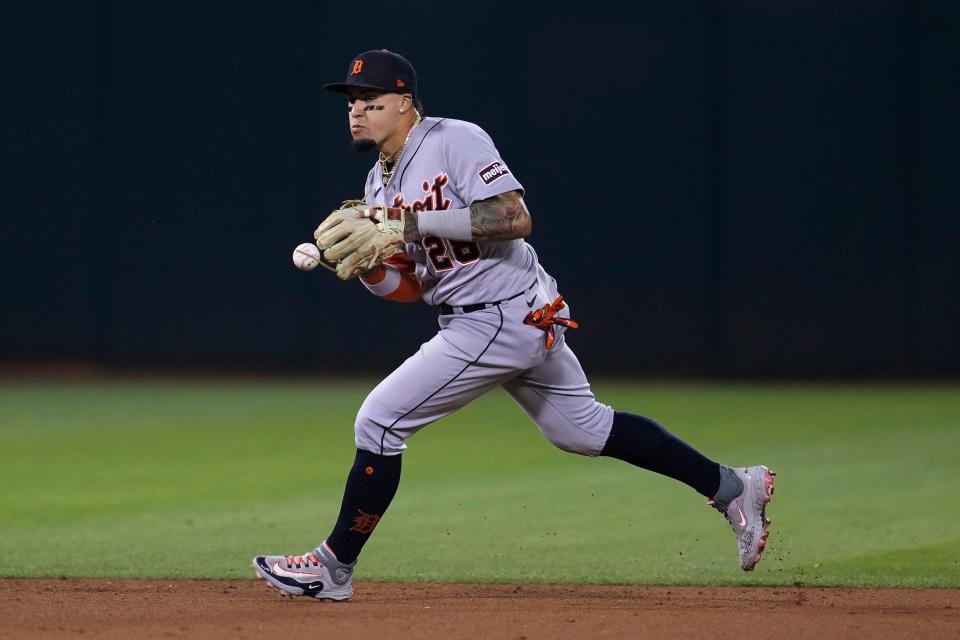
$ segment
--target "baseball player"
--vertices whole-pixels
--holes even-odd
[[[738,541],[741,569],[750,572],[761,558],[769,529],[765,508],[773,493],[774,474],[763,465],[729,468],[708,458],[649,418],[618,411],[596,400],[580,364],[564,337],[575,325],[553,279],[541,265],[533,248],[524,240],[533,226],[522,186],[498,152],[491,138],[476,124],[447,118],[426,117],[418,96],[416,71],[404,57],[386,50],[365,51],[350,62],[345,81],[324,87],[345,95],[353,147],[379,153],[366,179],[364,202],[352,202],[330,215],[315,232],[318,247],[344,280],[356,277],[374,294],[395,301],[423,301],[439,310],[439,332],[374,388],[360,408],[355,422],[356,458],[348,474],[340,514],[327,538],[310,552],[294,555],[256,556],[252,563],[257,575],[285,595],[344,601],[352,596],[352,577],[358,556],[390,504],[400,481],[402,453],[410,436],[497,386],[505,389],[556,447],[579,455],[613,457],[686,483],[728,519]]]

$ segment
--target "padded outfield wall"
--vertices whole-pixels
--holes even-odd
[[[5,93],[0,129],[0,204],[4,231],[1,360],[87,361],[141,367],[177,365],[332,370],[347,359],[379,372],[397,363],[435,329],[434,314],[426,307],[389,305],[324,273],[301,274],[292,268],[289,253],[340,199],[359,195],[371,158],[348,150],[343,100],[319,87],[342,76],[353,53],[382,46],[408,55],[419,72],[427,113],[471,120],[485,127],[526,189],[535,227],[531,240],[584,326],[571,340],[588,370],[675,374],[895,375],[960,373],[960,267],[957,177],[960,11],[950,2],[885,3],[864,1],[838,3],[642,2],[626,10],[582,13],[477,3],[403,9],[396,3],[365,8],[383,29],[358,28],[357,6],[338,3],[7,2],[0,23]]]

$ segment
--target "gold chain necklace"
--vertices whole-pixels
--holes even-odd
[[[421,117],[418,113],[415,121],[408,132],[404,141],[400,147],[395,153],[391,155],[391,158],[396,158],[392,168],[387,169],[388,160],[381,151],[379,155],[379,159],[382,177],[382,182],[385,188],[389,182],[395,170],[399,163],[399,160],[411,136],[413,131],[421,121]]]

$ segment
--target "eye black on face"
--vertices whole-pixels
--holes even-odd
[[[362,102],[367,103],[366,106],[369,106],[384,94],[379,92],[364,92],[354,95],[350,95],[348,98],[348,107],[351,107],[358,99]]]

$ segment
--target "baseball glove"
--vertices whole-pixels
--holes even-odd
[[[323,253],[324,260],[337,264],[335,270],[339,278],[346,280],[368,273],[404,248],[402,211],[378,206],[371,206],[359,200],[347,200],[324,220],[314,233],[317,246]]]

